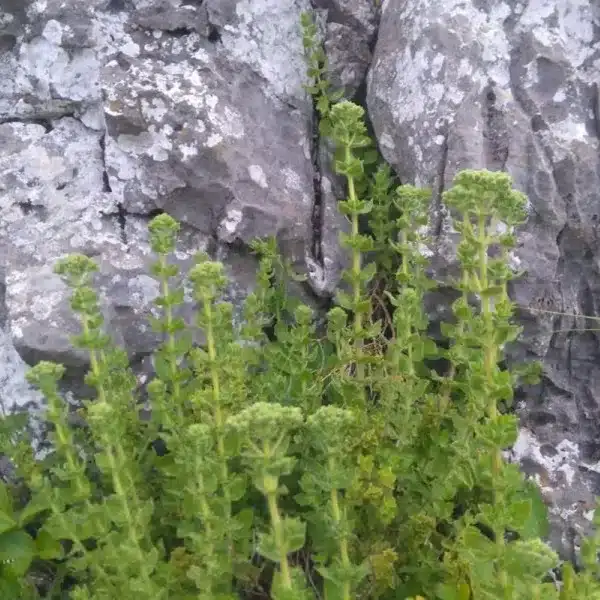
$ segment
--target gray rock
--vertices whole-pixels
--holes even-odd
[[[0,327],[0,414],[6,415],[17,410],[25,410],[38,413],[43,403],[40,394],[28,385],[25,379],[28,366],[14,348],[11,337],[4,329]]]
[[[81,373],[87,358],[72,348],[68,337],[79,329],[68,307],[68,291],[52,269],[58,258],[80,251],[100,263],[95,282],[112,336],[125,345],[133,359],[144,365],[159,340],[146,324],[158,289],[147,273],[151,257],[147,234],[148,219],[163,209],[184,223],[176,261],[185,273],[197,250],[207,250],[226,264],[231,280],[226,297],[238,307],[254,283],[255,260],[246,249],[254,236],[275,235],[296,270],[308,276],[308,285],[295,290],[308,301],[333,295],[346,260],[337,236],[348,224],[335,210],[344,183],[331,172],[329,146],[315,135],[313,106],[303,87],[305,71],[299,23],[300,13],[311,6],[308,0],[3,0],[0,7],[0,381],[0,396],[5,411],[40,403],[23,379],[25,360],[57,359]],[[595,0],[472,1],[385,0],[379,9],[372,0],[314,0],[321,15],[332,80],[351,96],[361,91],[369,64],[367,104],[380,149],[403,181],[433,187],[432,229],[436,234],[434,267],[441,281],[451,272],[454,236],[439,196],[461,168],[506,169],[529,198],[530,219],[519,233],[520,244],[512,261],[527,274],[512,287],[525,331],[524,340],[511,351],[512,360],[543,359],[543,384],[521,392],[522,433],[510,457],[536,478],[553,509],[553,543],[568,557],[575,549],[579,532],[589,527],[590,502],[598,491],[599,344],[593,323],[581,315],[599,316],[600,99],[600,10]],[[436,297],[435,314],[445,311]],[[190,321],[191,304],[182,313]]]
[[[308,273],[314,246],[313,228],[322,226],[313,221],[314,192],[311,153],[312,106],[303,87],[304,71],[299,14],[310,7],[307,2],[191,2],[187,0],[96,0],[88,2],[49,0],[25,3],[3,2],[0,18],[0,75],[4,82],[0,100],[0,267],[7,293],[2,305],[6,326],[20,355],[31,363],[43,358],[58,360],[81,372],[86,354],[73,350],[69,337],[79,330],[68,305],[69,292],[52,270],[57,258],[79,251],[97,260],[100,266],[96,282],[108,326],[116,342],[125,344],[132,357],[144,357],[159,341],[147,324],[157,290],[148,274],[151,258],[146,229],[149,218],[163,209],[184,223],[176,260],[185,273],[197,251],[207,249],[226,262],[232,279],[226,297],[239,305],[252,286],[256,262],[244,249],[253,238],[276,235],[297,271]]]
[[[529,220],[519,233],[519,246],[514,257],[515,265],[527,274],[513,285],[513,295],[521,310],[525,331],[523,342],[512,352],[513,361],[539,357],[544,363],[543,385],[530,392],[520,409],[523,431],[514,454],[522,464],[547,475],[535,474],[552,505],[555,547],[571,558],[579,533],[589,527],[590,502],[600,491],[595,465],[600,457],[598,443],[600,357],[597,332],[582,330],[598,327],[581,315],[597,316],[600,279],[598,268],[600,185],[598,86],[600,79],[600,10],[594,0],[572,0],[528,2],[485,0],[439,2],[387,0],[383,4],[380,30],[368,82],[368,108],[383,154],[404,181],[431,187],[434,191],[432,232],[438,232],[436,267],[442,280],[454,242],[440,195],[462,168],[484,168],[507,171],[529,199]]]
[[[345,97],[350,98],[354,97],[364,80],[372,58],[369,46],[369,39],[365,36],[358,36],[356,30],[346,25],[330,22],[327,26],[327,32],[324,44],[328,59],[328,77],[332,84],[333,89],[343,89]]]
[[[379,13],[376,3],[369,0],[317,0],[314,4],[321,21],[324,21],[325,33],[323,41],[327,56],[329,70],[327,75],[334,89],[343,89],[347,98],[353,98],[365,80],[365,76],[372,60],[371,47],[374,41]]]
[[[369,39],[375,34],[379,15],[378,2],[370,0],[313,0],[314,8],[326,11],[328,21],[345,25],[353,29],[359,37]]]

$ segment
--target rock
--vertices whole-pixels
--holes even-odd
[[[150,218],[164,209],[184,224],[175,260],[186,273],[197,250],[207,250],[226,263],[232,280],[225,296],[239,307],[252,286],[256,262],[246,249],[253,237],[277,236],[287,258],[301,274],[323,259],[316,255],[322,224],[313,218],[312,106],[303,87],[305,69],[301,41],[300,12],[309,8],[308,2],[198,2],[187,0],[120,0],[6,2],[0,13],[0,74],[4,83],[0,98],[0,267],[7,294],[2,305],[7,331],[20,355],[30,364],[43,358],[61,361],[81,373],[87,358],[71,347],[70,336],[79,330],[68,304],[69,291],[52,270],[57,259],[71,252],[83,252],[101,265],[95,282],[111,334],[137,361],[152,352],[159,340],[147,325],[158,287],[148,275],[151,258],[146,229]],[[309,288],[296,290],[313,302]],[[187,321],[192,321],[191,308],[185,308]]]
[[[323,10],[327,12],[327,18],[328,22],[341,24],[349,27],[354,30],[358,37],[369,40],[375,35],[378,22],[379,12],[378,3],[371,0],[313,0],[314,8]]]
[[[383,154],[404,181],[434,189],[433,232],[438,232],[436,269],[442,280],[454,242],[440,195],[458,171],[465,168],[505,170],[513,177],[515,186],[529,197],[529,220],[520,232],[515,261],[526,274],[511,287],[525,324],[525,338],[512,352],[513,360],[540,358],[544,364],[543,384],[530,392],[520,409],[523,430],[515,455],[523,462],[535,463],[549,475],[542,487],[551,496],[555,544],[564,556],[572,557],[578,531],[589,527],[589,506],[600,485],[594,466],[600,457],[598,443],[600,349],[596,331],[582,331],[597,326],[581,315],[598,316],[600,273],[598,269],[600,184],[598,85],[600,78],[600,9],[594,0],[574,0],[529,2],[484,0],[438,2],[423,0],[386,0],[383,4],[380,29],[368,82],[368,109]]]
[[[0,410],[3,416],[16,410],[34,412],[38,412],[42,404],[42,399],[39,393],[28,385],[25,379],[28,366],[14,348],[11,337],[4,329],[0,327]]]
[[[309,270],[308,279],[315,294],[323,298],[333,297],[341,282],[342,271],[350,266],[349,254],[339,243],[340,233],[350,233],[350,225],[348,219],[339,212],[337,205],[338,199],[344,197],[345,191],[343,178],[336,174],[333,169],[333,148],[329,140],[320,138],[318,143],[314,160],[317,167],[315,171],[316,176],[315,181],[315,212],[312,220],[318,224],[314,227],[319,227],[314,242],[313,258],[309,257],[307,261]]]
[[[324,31],[323,41],[329,67],[327,76],[334,90],[343,89],[345,98],[353,98],[364,83],[366,74],[372,59],[371,47],[374,42],[376,29],[378,24],[378,11],[375,3],[370,0],[318,0],[314,2],[319,25]]]
[[[348,26],[337,23],[328,23],[324,45],[328,58],[328,77],[332,84],[333,89],[343,89],[345,97],[353,98],[364,81],[371,59],[371,53],[368,39],[356,36],[356,31]]]
[[[600,8],[595,0],[538,0],[524,4],[515,0],[385,0],[379,8],[373,0],[86,0],[3,0],[0,9],[0,316],[0,396],[7,411],[39,401],[22,379],[26,363],[45,358],[63,361],[80,376],[87,359],[71,347],[69,337],[78,327],[68,306],[68,291],[52,269],[58,258],[79,251],[98,261],[97,287],[110,333],[143,366],[159,340],[147,325],[158,286],[147,274],[151,260],[146,224],[162,210],[184,223],[176,261],[184,273],[200,249],[225,262],[231,280],[226,296],[238,309],[254,282],[255,259],[247,250],[254,236],[276,235],[287,258],[309,283],[294,290],[310,303],[333,295],[346,260],[337,236],[348,224],[335,210],[344,183],[332,173],[330,147],[315,134],[315,110],[306,92],[299,14],[313,6],[319,11],[332,81],[360,100],[368,74],[367,106],[381,151],[403,181],[433,187],[432,230],[436,233],[434,271],[441,281],[452,271],[453,233],[440,197],[462,168],[505,169],[529,198],[529,220],[521,230],[513,262],[527,274],[511,287],[524,328],[524,340],[511,350],[511,360],[543,359],[545,376],[540,386],[521,391],[522,436],[510,455],[538,480],[553,509],[553,543],[566,557],[573,554],[579,533],[589,527],[589,502],[598,491],[599,345],[593,322],[582,315],[599,316],[600,122]],[[434,311],[443,315],[444,307],[436,296]],[[182,314],[191,321],[191,305]]]
[[[247,66],[207,55],[207,44],[197,34],[188,36],[184,45],[179,38],[142,32],[134,37],[140,54],[109,61],[103,70],[103,88],[106,99],[106,158],[110,190],[127,212],[143,214],[161,208],[206,234],[216,234],[220,241],[231,244],[238,240],[247,243],[257,236],[287,234],[306,239],[310,236],[311,195],[312,167],[304,151],[308,136],[307,117],[298,109],[292,109],[264,90],[256,76]],[[292,258],[299,264],[303,259],[303,253]]]

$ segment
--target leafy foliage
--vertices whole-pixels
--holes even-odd
[[[97,391],[94,399],[81,404],[86,435],[74,430],[58,386],[65,367],[45,361],[35,366],[27,377],[47,397],[52,453],[37,461],[22,425],[13,420],[2,428],[2,449],[16,466],[16,482],[0,484],[0,589],[2,597],[95,600],[120,598],[229,600],[263,594],[275,600],[349,599],[462,600],[573,600],[600,598],[596,535],[582,549],[583,573],[564,564],[561,591],[544,579],[559,559],[542,540],[547,522],[538,490],[500,453],[516,441],[517,419],[510,409],[516,384],[536,377],[535,364],[512,372],[503,365],[504,348],[520,336],[506,284],[517,275],[507,267],[515,229],[526,219],[524,195],[514,190],[508,174],[466,170],[459,173],[442,199],[454,214],[454,227],[461,237],[456,253],[461,275],[449,283],[457,292],[452,321],[442,325],[443,342],[429,337],[424,300],[435,284],[427,277],[429,190],[394,184],[390,169],[380,162],[366,128],[363,108],[330,93],[323,51],[316,46],[316,29],[309,16],[302,17],[310,85],[322,118],[322,132],[336,145],[335,171],[347,181],[347,196],[338,206],[350,223],[350,233],[340,236],[351,260],[322,332],[311,309],[286,295],[286,277],[290,274],[273,240],[257,240],[252,247],[259,261],[256,290],[244,301],[244,325],[234,327],[232,305],[222,300],[228,282],[224,266],[202,253],[188,275],[197,309],[195,323],[186,324],[175,314],[185,299],[177,266],[168,261],[176,246],[178,222],[163,213],[150,222],[150,241],[157,260],[151,269],[162,290],[155,304],[163,315],[151,322],[164,341],[154,354],[155,376],[147,387],[151,418],[139,418],[140,397],[126,355],[105,332],[97,294],[92,287],[95,262],[79,254],[58,261],[56,271],[72,289],[71,306],[82,326],[73,343],[89,353],[90,368],[85,381]],[[194,328],[204,334],[203,346],[192,344]]]

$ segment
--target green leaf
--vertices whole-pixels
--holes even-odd
[[[5,532],[17,526],[13,509],[12,500],[8,487],[4,482],[0,482],[0,534]]]
[[[492,298],[501,295],[504,291],[502,286],[491,286],[479,292],[482,298]]]
[[[425,337],[424,342],[424,354],[425,358],[431,358],[438,357],[439,353],[438,347],[434,340]]]
[[[22,575],[26,573],[32,561],[36,554],[37,549],[34,541],[24,530],[14,530],[0,534],[0,563],[4,562],[10,564],[11,571]]]
[[[189,352],[193,345],[193,337],[191,331],[186,331],[180,333],[177,337],[175,343],[175,351],[178,356],[184,356]]]
[[[13,507],[12,498],[8,487],[6,483],[0,481],[0,511],[8,515],[13,515]]]
[[[325,578],[324,585],[325,597],[328,600],[344,600],[344,589],[342,583],[337,581],[333,581],[328,574],[327,569],[321,568],[318,572]]]
[[[440,584],[436,590],[436,593],[440,600],[471,600],[471,590],[467,583],[452,583],[448,583]]]
[[[490,425],[489,440],[492,445],[502,449],[512,447],[516,441],[518,436],[518,418],[513,414],[502,414],[497,417],[495,422]]]
[[[32,519],[50,508],[50,499],[48,490],[44,488],[41,492],[35,493],[19,514],[19,523],[21,526],[27,524]]]
[[[47,560],[58,559],[62,557],[64,552],[63,548],[60,542],[53,537],[47,530],[42,529],[38,534],[35,541],[40,558]]]
[[[160,379],[164,381],[170,381],[172,375],[171,364],[172,364],[171,360],[166,360],[161,354],[157,353],[154,356],[154,367],[157,374]]]
[[[284,541],[286,553],[296,552],[304,547],[306,534],[306,524],[298,519],[290,518],[285,518],[282,523]],[[274,533],[272,532],[266,534],[261,534],[259,538],[259,546],[258,550],[261,555],[275,562],[279,562],[280,558],[280,550],[276,543]]]
[[[277,563],[279,562],[280,556],[276,542],[273,533],[269,532],[270,533],[263,533],[259,534],[258,547],[258,553],[265,558],[274,562]]]
[[[463,535],[463,543],[465,548],[479,556],[480,560],[484,560],[486,556],[491,557],[494,555],[495,545],[485,536],[481,532],[477,527],[468,526]]]
[[[231,476],[228,484],[229,488],[230,495],[231,501],[236,502],[242,498],[246,492],[247,488],[247,482],[245,477],[241,476]]]
[[[1,534],[14,528],[17,526],[17,522],[10,516],[3,512],[0,512],[0,534]]]
[[[347,310],[352,310],[354,305],[354,301],[352,297],[348,293],[338,290],[336,294],[335,299],[338,305]]]
[[[462,485],[469,490],[473,488],[475,484],[475,481],[473,473],[469,463],[465,462],[464,464],[460,466],[456,465],[452,474],[454,480]]]
[[[308,600],[313,598],[306,588],[306,583],[304,573],[299,568],[290,568],[291,582],[291,588],[286,587],[281,576],[280,571],[276,571],[273,576],[271,594],[273,600]]]
[[[316,106],[317,110],[321,113],[322,113],[326,114],[329,108],[330,104],[329,100],[327,96],[321,96],[318,100]]]
[[[363,267],[362,272],[362,280],[366,282],[370,282],[376,274],[377,268],[376,263],[372,262]]]
[[[530,480],[525,480],[522,495],[528,499],[531,505],[531,511],[528,518],[519,531],[520,535],[525,539],[534,538],[546,538],[549,532],[548,510],[539,488],[535,482]]]
[[[306,524],[298,519],[294,518],[286,518],[283,522],[283,527],[288,553],[295,552],[303,548],[305,544],[306,536]]]
[[[250,531],[254,522],[254,510],[251,508],[245,508],[236,514],[235,518],[238,523],[243,530]]]
[[[550,569],[556,567],[559,560],[557,555],[549,546],[539,539],[532,539],[528,540],[518,540],[506,546],[506,554],[505,563],[508,572],[516,577],[522,578],[529,577],[532,581],[535,580],[539,581]]]
[[[329,95],[330,100],[332,104],[337,102],[341,100],[343,98],[344,94],[344,88],[331,92]]]
[[[380,157],[379,152],[375,149],[371,149],[364,152],[362,156],[363,163],[366,165],[369,165],[377,163]]]
[[[532,502],[528,498],[523,500],[511,502],[508,509],[509,513],[510,521],[506,526],[520,530],[529,519],[532,512]]]

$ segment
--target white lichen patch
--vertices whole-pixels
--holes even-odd
[[[583,517],[590,522],[593,522],[594,517],[595,513],[595,509],[593,509],[583,513]]]
[[[149,100],[143,97],[140,101],[140,104],[142,115],[147,119],[155,121],[162,121],[169,111],[169,108],[163,99],[159,97],[155,97]]]
[[[7,26],[14,21],[14,15],[1,11],[0,12],[0,27],[5,27]]]
[[[554,0],[532,0],[527,3],[518,23],[518,31],[529,32],[540,47],[550,53],[559,53],[568,58],[575,67],[580,67],[594,50],[593,46],[594,38],[594,2],[575,2],[571,0],[565,0],[561,2]],[[581,72],[579,76],[585,76],[585,72]],[[593,72],[589,73],[593,78]]]
[[[182,143],[177,146],[182,155],[184,161],[194,157],[198,155],[198,150],[197,146],[189,144],[184,144]]]
[[[522,265],[522,261],[519,257],[513,250],[508,253],[508,265],[511,270],[516,273],[521,269]]]
[[[209,120],[215,128],[217,128],[220,133],[227,137],[231,137],[235,139],[240,139],[244,137],[245,131],[241,115],[231,107],[226,106],[220,111],[216,110],[216,107],[210,107],[207,115]]]
[[[305,262],[308,273],[308,279],[313,290],[319,295],[326,293],[328,290],[328,282],[324,268],[307,253],[305,256]]]
[[[322,175],[321,178],[321,187],[322,191],[326,194],[332,194],[333,190],[333,188],[331,180],[326,175]]]
[[[231,57],[250,66],[265,78],[273,94],[279,98],[295,98],[304,102],[307,94],[303,89],[305,65],[303,54],[301,31],[298,25],[298,16],[301,11],[310,10],[309,0],[297,0],[293,2],[278,0],[238,0],[235,5],[236,20],[224,26],[222,30],[222,42]]]
[[[57,21],[51,18],[46,24],[42,32],[42,36],[51,43],[56,45],[60,45],[62,41],[63,35],[63,26]]]
[[[212,148],[218,145],[223,142],[223,138],[220,134],[214,133],[213,133],[208,136],[205,146],[209,148]]]
[[[140,133],[139,135],[133,135],[121,134],[117,139],[117,144],[121,150],[130,154],[147,155],[157,162],[163,162],[169,159],[169,152],[173,150],[173,142],[170,137],[172,130],[169,126],[165,126],[160,130],[156,130],[155,126],[150,126],[149,131]]]
[[[128,286],[130,294],[129,298],[131,299],[133,306],[141,309],[146,307],[152,303],[160,294],[159,283],[156,279],[146,275],[139,275],[128,280]]]
[[[109,56],[111,57],[121,50],[129,56],[139,55],[139,46],[134,41],[128,31],[128,27],[129,15],[125,12],[117,12],[111,13],[98,10],[92,23],[94,29],[93,36],[96,43],[94,49],[100,61],[106,63]],[[135,49],[137,46],[137,55]]]
[[[283,175],[285,179],[285,183],[288,188],[301,192],[303,191],[304,187],[302,183],[301,179],[297,172],[292,169],[288,167],[284,167],[282,171]]]
[[[382,146],[390,150],[395,150],[395,143],[392,137],[389,133],[385,132],[384,131],[379,138],[379,142],[380,142]]]
[[[22,359],[14,348],[8,332],[0,327],[0,410],[4,416],[18,409],[27,407],[30,412],[30,406],[41,404],[42,396],[38,391],[33,389],[26,381],[24,377],[29,367]]]
[[[302,149],[303,154],[304,158],[308,161],[311,160],[311,143],[308,138],[304,136],[299,143]]]
[[[48,6],[47,0],[36,0],[28,7],[27,12],[28,16],[33,20],[36,15],[40,15],[44,14],[47,10],[47,4]]]
[[[68,292],[67,287],[53,271],[51,265],[46,265],[40,268],[33,267],[24,271],[11,271],[6,278],[6,304],[11,314],[11,326],[15,324],[15,330],[32,324],[32,322],[47,323],[60,305],[66,299]]]
[[[268,187],[266,176],[263,169],[260,165],[253,164],[248,167],[248,171],[251,178],[254,182],[262,188],[265,189]]]
[[[241,210],[237,209],[232,209],[228,211],[226,218],[221,221],[220,227],[225,230],[227,234],[231,235],[235,234],[236,231],[243,218],[243,214]]]
[[[509,228],[505,222],[501,221],[496,221],[495,224],[495,234],[498,235],[504,235],[508,233],[513,233],[514,231],[514,227]]]
[[[580,450],[578,445],[566,439],[561,441],[555,448],[555,453],[551,455],[545,455],[541,450],[541,443],[529,429],[521,428],[516,442],[512,450],[508,453],[511,459],[519,462],[526,458],[533,461],[540,466],[547,472],[552,484],[560,485],[562,477],[567,486],[572,486],[580,459]],[[542,484],[542,489],[551,492],[553,488]]]
[[[23,153],[24,165],[23,173],[24,183],[28,180],[37,179],[44,182],[50,182],[65,173],[67,167],[66,162],[62,156],[50,155],[45,148],[38,146],[31,146],[27,151]]]

